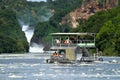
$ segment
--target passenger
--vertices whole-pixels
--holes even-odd
[[[56,39],[56,43],[59,44],[62,42],[58,39]]]
[[[66,39],[64,43],[67,44],[71,44],[73,42],[69,39],[70,38]]]
[[[53,57],[59,57],[60,55],[60,54],[55,52],[54,54],[53,52]]]
[[[56,56],[57,53],[56,52],[52,54],[54,55],[51,56]]]
[[[59,57],[61,55],[58,53],[57,52],[56,57]]]

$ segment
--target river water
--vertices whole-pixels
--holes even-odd
[[[48,58],[49,58],[49,54],[37,53],[29,53],[25,54],[1,54],[0,57],[0,80],[120,80],[120,65],[119,60],[120,62],[120,57],[103,57],[104,61],[103,62],[85,63],[67,64],[48,64],[44,61]],[[118,61],[118,63],[115,62]],[[112,61],[114,62],[111,62]]]

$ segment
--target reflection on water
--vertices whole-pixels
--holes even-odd
[[[45,59],[49,58],[49,54],[41,54],[37,53],[35,54],[30,53],[26,54],[8,54],[4,54],[0,55],[0,80],[120,80],[120,63],[114,63],[108,62],[113,60],[118,61],[120,61],[120,58],[118,57],[104,57],[104,61],[100,63],[100,62],[89,63],[85,63],[67,64],[49,64],[45,63]]]

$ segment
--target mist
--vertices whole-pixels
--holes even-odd
[[[49,9],[45,6],[41,6],[37,7],[39,6],[34,6],[34,10],[33,11],[31,6],[29,7],[19,11],[16,15],[19,23],[22,29],[23,32],[24,30],[25,35],[30,47],[29,48],[29,52],[43,52],[44,45],[43,47],[42,43],[38,44],[34,42],[31,42],[31,40],[34,34],[35,27],[37,24],[37,23],[41,22],[48,21],[51,16],[53,15],[50,9]],[[41,1],[47,1],[45,0],[38,0]]]
[[[31,44],[29,51],[30,52],[36,53],[39,52],[45,52],[43,50],[44,46],[42,44],[32,43]]]
[[[26,37],[29,44],[30,44],[31,39],[34,33],[34,28],[30,28],[29,25],[22,25],[22,31],[24,31]]]

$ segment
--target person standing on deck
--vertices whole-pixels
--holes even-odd
[[[56,39],[56,43],[59,44],[62,42],[58,39]]]
[[[70,38],[66,39],[64,43],[67,44],[71,44],[73,42],[69,39]]]

